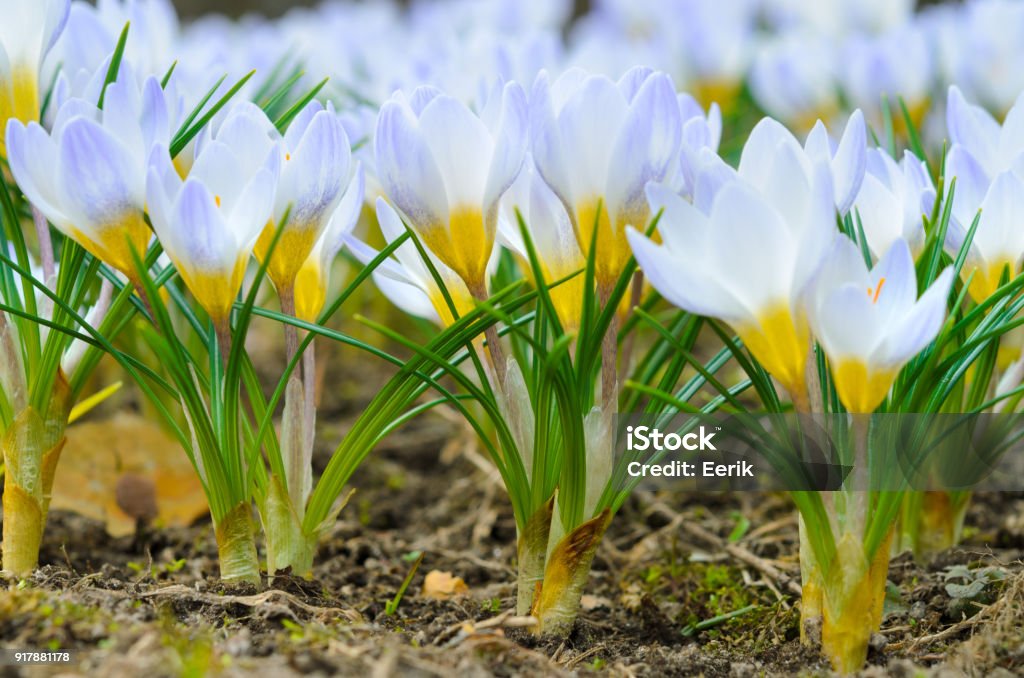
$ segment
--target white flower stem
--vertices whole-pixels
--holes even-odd
[[[40,259],[44,275],[44,283],[49,284],[56,271],[54,253],[48,222],[46,218],[38,208],[33,205],[31,209],[37,237],[40,253]]]

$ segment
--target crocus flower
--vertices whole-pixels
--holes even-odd
[[[718,104],[712,103],[705,114],[699,103],[690,94],[680,93],[677,97],[683,123],[680,151],[679,176],[672,184],[679,184],[681,194],[692,199],[696,177],[701,163],[699,157],[703,148],[717,153],[722,135],[722,115]]]
[[[60,108],[50,135],[38,123],[30,122],[27,127],[17,120],[10,120],[6,128],[10,166],[16,181],[29,200],[63,233],[77,242],[95,256],[132,279],[136,277],[132,248],[143,256],[152,234],[144,219],[146,201],[145,174],[149,155],[155,146],[169,144],[168,114],[163,92],[158,81],[150,76],[140,88],[130,74],[107,86],[104,110],[82,99],[70,99]]]
[[[392,257],[385,260],[373,271],[372,276],[379,289],[394,304],[407,313],[447,326],[455,320],[441,290],[423,261],[415,244],[408,240],[396,249]],[[462,278],[431,252],[426,251],[446,288],[456,310],[460,315],[473,309],[475,304],[468,288]],[[400,216],[382,197],[376,200],[376,213],[383,236],[389,244],[407,232]],[[370,263],[380,253],[351,235],[344,235],[345,243],[354,256],[364,264]]]
[[[878,257],[887,252],[896,240],[901,238],[906,241],[915,257],[919,254],[925,243],[924,217],[931,214],[935,204],[936,192],[924,163],[908,150],[899,164],[883,148],[868,149],[866,174],[854,204],[870,249]]]
[[[1019,272],[1021,259],[1024,254],[1024,232],[1020,227],[1024,213],[1024,105],[1021,100],[1011,109],[1002,127],[981,107],[969,105],[956,87],[950,87],[947,111],[950,137],[953,143],[946,157],[946,175],[957,178],[952,207],[952,216],[947,233],[947,248],[955,253],[959,251],[975,218],[980,220],[971,243],[966,264],[960,274],[966,279],[971,275],[970,293],[975,300],[980,301],[993,294],[1006,268],[1012,278]]]
[[[627,234],[637,261],[654,288],[673,304],[692,313],[717,318],[730,324],[754,356],[796,398],[805,395],[804,375],[811,344],[802,295],[837,234],[830,177],[824,162],[811,165],[789,145],[783,144],[759,161],[765,165],[762,187],[739,176],[707,183],[698,178],[694,205],[663,186],[650,185],[647,192],[653,211],[665,210],[659,222],[660,245],[633,229]],[[714,186],[712,197],[701,195],[707,185]],[[748,158],[749,147],[743,153],[746,163],[754,162]]]
[[[932,52],[921,28],[914,25],[907,25],[879,36],[852,36],[841,51],[840,74],[844,92],[851,104],[870,112],[873,125],[880,130],[883,121],[882,108],[884,94],[895,113],[893,123],[901,126],[904,118],[899,112],[898,100],[902,99],[915,126],[921,124],[929,102],[929,92],[934,84],[935,68]]]
[[[570,331],[577,328],[581,322],[584,293],[584,277],[581,272],[586,266],[586,261],[579,246],[568,214],[562,204],[531,164],[526,165],[520,176],[502,200],[501,218],[499,224],[499,240],[517,256],[524,271],[532,273],[528,250],[516,215],[517,209],[529,233],[547,285],[568,278],[550,290],[551,299],[563,329]]]
[[[194,165],[184,182],[178,175],[165,148],[155,148],[147,180],[147,194],[151,220],[157,235],[189,290],[215,323],[225,323],[241,285],[254,245],[272,213],[281,160],[279,146],[275,143],[273,126],[260,109],[252,104],[242,103],[234,106],[219,128],[199,143]]]
[[[376,166],[378,177],[387,195],[428,249],[457,274],[478,298],[487,297],[486,273],[496,237],[499,200],[518,175],[526,150],[526,97],[518,85],[509,82],[502,90],[499,114],[491,127],[461,103],[433,88],[418,88],[409,99],[399,92],[382,107],[378,119],[375,142]]]
[[[310,322],[314,322],[325,304],[332,263],[343,245],[345,236],[350,232],[358,221],[364,200],[365,188],[364,172],[357,163],[354,175],[307,258],[295,276],[295,308],[297,317]]]
[[[682,133],[681,113],[672,82],[668,75],[637,67],[615,82],[601,75],[590,75],[574,68],[551,84],[543,71],[534,83],[531,102],[531,131],[535,164],[541,175],[563,203],[571,219],[580,247],[585,254],[595,245],[595,276],[599,290],[608,291],[615,285],[631,254],[625,236],[628,226],[645,231],[652,214],[643,191],[648,182],[662,182],[675,173]]]
[[[756,54],[749,77],[749,86],[754,99],[767,112],[797,130],[808,130],[817,119],[830,119],[839,109],[837,90],[837,66],[834,44],[819,34],[785,35],[763,45]]]
[[[807,175],[812,164],[821,164],[828,168],[832,179],[834,205],[840,214],[845,215],[851,206],[861,186],[866,168],[866,129],[862,113],[858,110],[851,114],[838,145],[833,145],[825,126],[820,120],[815,123],[802,148],[792,134],[777,121],[765,117],[752,131],[744,147],[739,166],[739,175],[763,189],[778,180],[771,174],[777,169],[771,158],[784,150],[797,158]]]
[[[0,156],[4,156],[4,144],[3,131],[9,119],[25,122],[38,120],[40,109],[39,78],[42,61],[59,36],[67,20],[70,4],[70,0],[0,0],[0,108]]]
[[[952,281],[953,268],[946,268],[918,300],[916,273],[909,246],[903,239],[897,239],[877,264],[869,270],[859,249],[849,238],[839,237],[812,285],[808,303],[808,317],[813,331],[829,359],[838,395],[844,406],[851,412],[866,413],[874,411],[885,398],[900,369],[935,338],[945,319],[947,299]]]
[[[255,252],[261,262],[265,258],[279,226],[287,213],[288,217],[276,244],[266,271],[280,294],[292,293],[296,276],[327,227],[352,178],[353,170],[350,145],[342,123],[330,106],[326,109],[318,102],[311,102],[293,121],[280,142],[284,159],[277,188],[274,211],[256,245]]]

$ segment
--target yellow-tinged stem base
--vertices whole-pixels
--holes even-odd
[[[47,411],[41,413],[31,406],[27,407],[18,414],[7,428],[1,441],[4,464],[2,568],[14,576],[26,576],[36,568],[48,511],[55,472],[65,441],[65,431],[70,410],[70,392],[63,374],[58,372],[55,378]]]
[[[302,523],[285,490],[280,479],[276,476],[271,476],[268,493],[261,507],[260,515],[263,523],[267,549],[267,572],[272,577],[277,573],[290,569],[291,574],[308,579],[312,577],[312,566],[319,542],[319,534],[308,534],[303,530]]]
[[[612,517],[607,508],[601,514],[582,524],[560,540],[549,555],[540,589],[536,594],[531,612],[538,621],[533,630],[538,635],[553,637],[564,637],[569,634],[578,614],[581,597],[588,578],[594,555]]]
[[[215,534],[218,547],[219,565],[222,580],[229,583],[250,583],[258,586],[261,582],[255,540],[255,526],[250,505],[245,501],[237,505],[219,520],[215,522]]]
[[[802,643],[809,645],[820,645],[823,613],[823,585],[821,569],[814,556],[812,548],[807,538],[803,517],[799,516],[799,552],[802,586],[802,592],[800,606],[800,638]]]
[[[822,630],[821,640],[823,653],[830,661],[835,670],[842,673],[851,673],[859,670],[865,663],[870,636],[881,627],[886,581],[890,557],[890,544],[892,536],[891,531],[869,562],[866,557],[861,543],[850,535],[845,536],[838,545],[835,563],[829,576],[824,579]]]
[[[545,561],[554,506],[553,497],[531,516],[519,534],[517,548],[517,600],[516,613],[521,616],[530,614],[537,593],[540,589],[544,578]]]
[[[908,495],[901,518],[900,538],[894,546],[893,555],[907,549],[911,550],[916,560],[921,563],[927,563],[938,554],[958,544],[962,535],[963,523],[970,500],[969,494],[961,493],[957,496],[946,491],[926,491]]]

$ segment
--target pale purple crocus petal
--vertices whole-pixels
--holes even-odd
[[[609,213],[615,222],[645,228],[645,223],[632,223],[640,216],[646,217],[645,187],[651,181],[656,181],[665,176],[678,154],[682,131],[682,121],[674,89],[668,75],[656,74],[647,78],[631,103],[613,148],[605,193]]]
[[[444,180],[427,143],[418,129],[418,124],[408,107],[394,99],[384,104],[379,114],[375,138],[375,155],[378,178],[392,201],[418,228],[427,229],[447,226],[449,210]]]

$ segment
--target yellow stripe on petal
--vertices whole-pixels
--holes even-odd
[[[318,232],[316,228],[307,224],[286,225],[274,248],[267,270],[268,275],[278,291],[292,287],[299,272],[310,255],[316,243]],[[262,264],[275,236],[277,224],[270,219],[258,239],[255,248],[255,254]]]
[[[834,366],[833,373],[837,392],[841,401],[848,411],[855,413],[871,413],[883,402],[897,375],[897,371],[869,369],[865,363],[856,359],[848,358],[840,361]]]
[[[626,236],[626,223],[617,223],[614,228],[603,200],[595,198],[584,202],[577,208],[577,238],[585,259],[593,242],[596,246],[594,270],[596,283],[600,289],[612,290],[632,254]],[[629,225],[640,230],[646,229],[648,218],[644,213],[638,213],[627,219]],[[596,239],[594,233],[596,227],[597,232]]]
[[[130,279],[137,279],[132,248],[140,258],[144,257],[152,234],[141,211],[133,211],[113,220],[107,225],[97,228],[90,236],[72,226],[70,236],[94,256],[122,273]]]
[[[475,308],[475,301],[466,288],[456,284],[447,283],[447,287],[452,303],[460,317],[471,311]],[[454,317],[447,302],[439,289],[432,289],[428,296],[444,327],[452,325],[454,321]]]
[[[792,395],[803,392],[805,388],[804,375],[810,349],[810,332],[805,318],[793,316],[787,302],[773,307],[759,316],[756,324],[736,327],[737,333],[753,355],[771,375],[775,377]]]
[[[295,277],[294,296],[296,317],[309,322],[315,322],[323,308],[326,300],[326,277],[315,257],[311,257],[299,270]]]
[[[440,260],[459,275],[469,288],[482,292],[486,287],[486,271],[493,247],[493,237],[486,232],[481,209],[473,207],[456,207],[450,212],[448,229],[440,225],[429,228],[420,228],[418,232],[424,243]]]
[[[243,281],[247,258],[242,256],[237,262],[232,271],[200,271],[192,270],[179,261],[174,262],[181,276],[192,295],[210,316],[215,324],[225,321],[229,316]]]
[[[1008,259],[1003,259],[995,262],[986,268],[978,267],[963,267],[961,275],[964,280],[973,273],[969,289],[970,296],[978,303],[982,302],[989,297],[998,289],[1000,280],[1005,269],[1009,268],[1011,280],[1016,273],[1016,268],[1013,262]]]
[[[12,118],[25,123],[32,121],[38,121],[40,106],[38,87],[38,78],[35,70],[22,66],[15,66],[12,70],[10,80],[0,79],[0,157],[6,157],[6,152],[4,139],[7,121]]]

